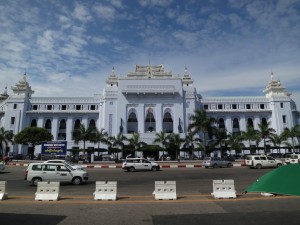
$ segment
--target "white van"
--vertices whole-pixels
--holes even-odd
[[[30,163],[25,173],[25,177],[24,180],[31,183],[31,184],[36,186],[39,181],[53,181],[66,182],[70,182],[76,185],[83,184],[81,183],[86,183],[88,180],[88,174],[86,171],[82,170],[74,169],[65,164],[61,163]]]
[[[262,168],[279,167],[283,165],[282,161],[278,160],[268,156],[262,155],[247,155],[245,161],[246,166],[250,167],[251,168],[261,169]]]
[[[291,154],[289,158],[290,158],[289,161],[290,165],[291,164],[299,163],[300,161],[300,154]]]

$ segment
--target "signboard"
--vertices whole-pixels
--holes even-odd
[[[53,141],[51,142],[43,142],[42,145],[41,154],[44,155],[66,155],[67,147],[67,142],[65,141]]]

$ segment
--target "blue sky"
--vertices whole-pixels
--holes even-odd
[[[182,76],[186,66],[193,79],[198,92],[204,96],[263,96],[262,91],[270,79],[271,72],[285,85],[300,109],[300,0],[130,0],[84,0],[80,1],[62,0],[0,0],[0,93],[7,83],[9,88],[22,78],[25,71],[29,82],[35,92],[34,96],[91,96],[95,93],[101,93],[107,78],[114,66],[117,76],[123,76],[134,69],[136,64],[147,65],[150,61],[152,65],[164,64],[165,69]]]

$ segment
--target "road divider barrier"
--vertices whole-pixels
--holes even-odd
[[[60,190],[60,182],[38,182],[37,185],[37,191],[35,194],[35,200],[41,201],[45,200],[46,201],[56,201],[60,198],[59,194]]]
[[[94,193],[93,192],[94,198],[94,200],[116,200],[117,198],[117,181],[96,181],[96,189]]]
[[[7,181],[0,181],[0,200],[3,200],[7,198],[8,196],[7,192],[6,194]]]
[[[175,200],[177,199],[176,188],[176,181],[155,181],[155,189],[153,193],[155,200]]]
[[[220,198],[236,198],[236,192],[234,184],[234,180],[213,180],[213,193],[210,194],[215,198],[219,199]]]

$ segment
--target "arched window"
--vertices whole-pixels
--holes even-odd
[[[171,115],[170,112],[166,112],[164,115],[163,122],[163,131],[167,133],[173,133],[173,120]]]
[[[138,132],[138,122],[137,117],[135,112],[131,112],[129,115],[128,119],[127,120],[127,133],[131,133]]]
[[[58,138],[56,139],[61,140],[66,140],[66,123],[65,119],[62,119],[59,124]]]
[[[262,118],[262,119],[261,123],[265,125],[267,124],[267,119],[266,118]]]
[[[91,119],[89,125],[89,127],[96,127],[96,124],[94,119]]]
[[[45,128],[45,129],[50,130],[51,130],[51,121],[49,118],[47,121],[46,119]]]
[[[225,129],[225,123],[223,118],[220,118],[218,122],[220,130],[221,129]]]
[[[78,129],[80,126],[81,122],[78,118],[75,122],[74,127],[74,129]]]
[[[234,118],[233,123],[233,133],[240,132],[239,120],[236,118]]]
[[[148,132],[155,132],[156,130],[156,123],[152,108],[149,108],[147,111],[147,113],[145,121],[145,131]]]
[[[248,128],[252,127],[253,129],[253,120],[250,118],[248,118],[247,123],[247,128]]]
[[[31,122],[31,127],[37,127],[37,123],[36,119],[33,119]]]

